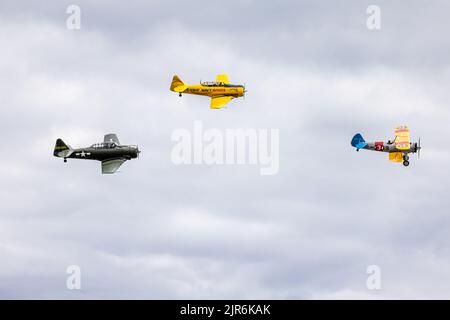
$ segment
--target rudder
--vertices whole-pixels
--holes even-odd
[[[353,139],[352,137],[351,145],[356,148],[359,149],[360,149],[364,148],[367,144],[362,135],[358,133],[359,134],[354,135]]]
[[[185,90],[187,86],[184,83],[177,75],[174,75],[174,76],[171,83],[170,90],[173,91],[177,92],[181,92]]]
[[[67,144],[66,145],[62,139],[58,138],[56,141],[56,143],[54,149],[54,156],[59,157],[67,157],[71,152],[71,148]]]

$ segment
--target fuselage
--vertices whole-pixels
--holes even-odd
[[[215,97],[223,97],[225,96],[240,97],[244,96],[245,91],[244,86],[240,85],[223,84],[217,83],[207,85],[203,84],[193,85],[188,85],[186,89],[180,93],[192,94],[206,96],[214,98]]]
[[[413,153],[417,152],[417,143],[410,143],[410,145],[409,149],[398,149],[395,144],[390,142],[377,141],[375,142],[367,142],[367,145],[360,149],[366,149],[375,151],[392,153],[394,152],[409,153]]]
[[[138,157],[139,150],[137,146],[119,145],[112,145],[99,144],[84,148],[73,149],[70,155],[64,158],[82,159],[87,160],[97,160],[101,161],[109,159],[120,158],[126,159],[130,160]]]

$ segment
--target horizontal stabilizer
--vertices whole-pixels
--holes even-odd
[[[351,145],[356,148],[359,149],[361,149],[368,145],[367,144],[361,134],[357,133],[359,134],[354,135],[353,139],[352,137]]]
[[[182,86],[178,86],[172,89],[172,91],[182,93],[189,87],[185,85],[180,85]]]

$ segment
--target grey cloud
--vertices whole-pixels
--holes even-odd
[[[15,152],[0,160],[1,211],[0,220],[0,297],[7,298],[297,298],[343,297],[394,298],[410,297],[445,298],[449,253],[446,238],[449,176],[445,169],[450,155],[445,145],[449,132],[447,48],[450,44],[438,32],[447,28],[445,2],[422,4],[413,1],[407,6],[382,0],[382,31],[370,33],[365,27],[365,2],[341,2],[331,5],[325,2],[289,1],[273,3],[243,1],[218,11],[216,2],[209,2],[200,8],[164,2],[96,3],[81,1],[83,29],[76,31],[65,30],[66,4],[1,2],[0,100],[1,132],[3,149]],[[192,129],[194,120],[202,120],[205,128],[280,128],[280,172],[277,176],[261,177],[256,166],[175,166],[170,160],[172,130],[179,128]],[[116,132],[123,143],[138,143],[143,151],[141,159],[125,164],[118,175],[101,177],[98,163],[69,161],[67,165],[51,156],[54,140],[59,136],[75,147],[100,141],[107,132]],[[167,88],[175,72],[188,82],[208,79],[225,70],[235,82],[245,82],[249,91],[246,99],[233,101],[227,110],[212,113],[205,98],[187,96],[180,99]],[[349,141],[358,130],[368,139],[390,139],[393,126],[403,123],[410,125],[414,139],[421,135],[424,146],[422,158],[406,169],[388,162],[385,155],[352,151]],[[82,267],[83,291],[74,293],[65,288],[66,266],[77,263]],[[368,291],[365,287],[367,265],[380,264],[384,275],[382,292]]]

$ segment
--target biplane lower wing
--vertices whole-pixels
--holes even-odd
[[[390,153],[389,154],[389,161],[396,162],[403,162],[403,153],[401,152],[392,152]]]

